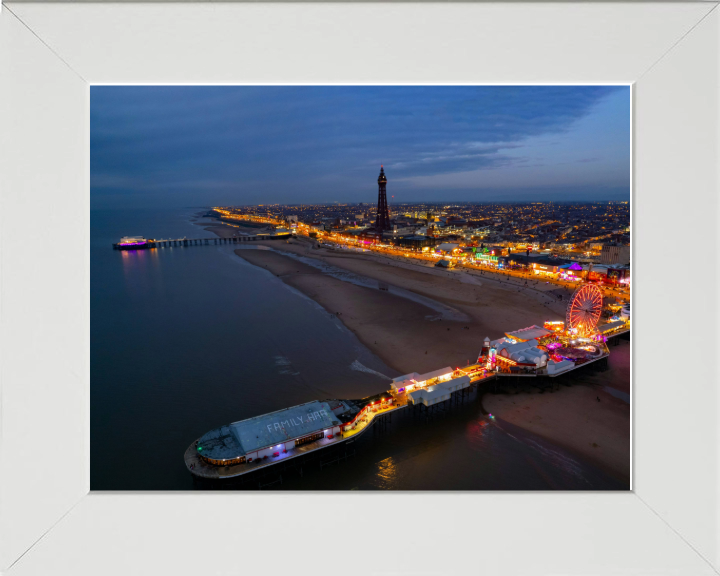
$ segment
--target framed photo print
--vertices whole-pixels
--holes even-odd
[[[0,568],[9,574],[308,573],[336,571],[377,574],[623,574],[712,575],[720,570],[718,507],[717,235],[720,75],[718,2],[614,3],[135,3],[33,2],[5,2],[0,9],[0,287],[1,387]]]

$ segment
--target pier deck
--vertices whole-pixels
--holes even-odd
[[[182,247],[208,245],[237,244],[262,240],[282,238],[281,236],[259,235],[245,235],[241,236],[235,236],[227,238],[214,237],[208,238],[192,238],[170,239],[156,239],[148,240],[142,248],[159,248]],[[124,249],[117,243],[113,243],[113,249],[119,250]]]

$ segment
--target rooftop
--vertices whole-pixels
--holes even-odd
[[[534,325],[530,327],[517,330],[513,332],[507,332],[506,336],[522,342],[542,337],[551,333],[550,331],[537,325]]]
[[[341,424],[327,402],[315,401],[241,421],[212,430],[199,439],[198,450],[203,456],[213,459],[223,459],[236,458],[263,448],[286,442],[293,439]]]

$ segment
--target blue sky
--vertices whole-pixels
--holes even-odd
[[[399,87],[345,86],[171,87],[95,86],[91,88],[91,200],[93,208],[332,202],[374,202],[377,197],[376,179],[381,163],[385,165],[391,202],[456,201],[630,200],[630,88],[625,86],[465,86]]]

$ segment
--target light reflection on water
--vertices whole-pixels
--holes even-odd
[[[394,462],[392,457],[389,457],[380,462],[378,465],[377,475],[378,479],[378,483],[377,487],[381,489],[393,489],[398,485],[397,478],[397,467]]]

